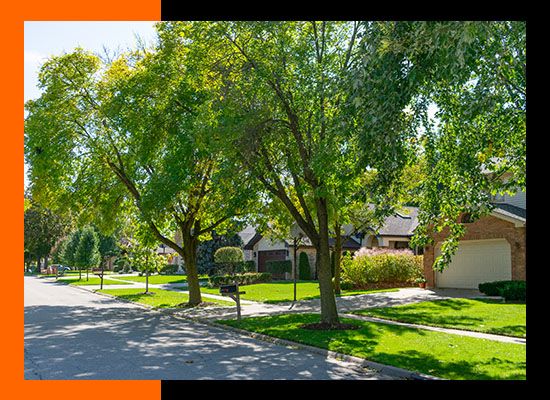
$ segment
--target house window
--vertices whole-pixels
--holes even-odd
[[[253,252],[253,256],[255,259],[257,255],[256,252]]]

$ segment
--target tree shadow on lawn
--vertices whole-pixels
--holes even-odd
[[[362,313],[359,315],[367,315],[397,321],[421,325],[434,326],[441,326],[460,329],[462,327],[474,328],[479,326],[483,322],[483,318],[478,318],[467,316],[439,316],[427,311],[425,312],[412,311],[408,314],[402,310],[399,311],[390,309],[384,310],[382,308],[383,312],[374,312]]]
[[[492,328],[487,331],[487,333],[516,337],[526,337],[526,326],[524,325],[507,325],[509,326],[505,326],[494,328]]]
[[[422,304],[408,305],[393,307],[380,307],[363,310],[354,313],[360,315],[366,315],[410,323],[432,326],[441,326],[450,328],[467,329],[495,334],[514,336],[525,336],[526,325],[515,325],[482,329],[482,325],[485,321],[485,317],[474,317],[467,314],[469,309],[475,306],[471,301],[466,301],[459,299],[449,299],[426,302],[426,309],[422,309]],[[446,311],[450,309],[457,311],[464,311],[464,314],[458,315],[452,315],[438,314],[439,310]],[[477,301],[488,304],[499,304],[506,308],[506,305],[497,300],[488,299],[476,300]]]
[[[406,350],[397,354],[379,353],[369,358],[375,361],[385,364],[397,366],[410,370],[441,377],[448,379],[473,380],[525,380],[526,362],[516,362],[494,357],[490,358],[485,361],[442,361],[430,354],[413,350]],[[486,369],[498,366],[499,374],[492,373]]]
[[[520,380],[525,379],[526,362],[518,362],[490,356],[480,357],[471,361],[463,360],[442,360],[430,352],[411,349],[390,353],[377,350],[380,346],[384,335],[391,335],[400,336],[413,333],[422,336],[430,335],[427,331],[394,325],[384,325],[373,323],[359,323],[354,320],[342,319],[342,322],[358,324],[362,327],[358,330],[308,330],[298,327],[297,324],[318,322],[320,317],[314,314],[303,315],[289,314],[280,315],[275,318],[267,316],[241,320],[241,323],[234,321],[226,321],[231,325],[296,342],[362,358],[384,364],[449,379],[488,380],[502,379],[509,380]],[[447,356],[453,358],[452,354]]]

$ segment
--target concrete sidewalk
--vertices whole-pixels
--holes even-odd
[[[360,295],[340,297],[336,298],[338,310],[341,316],[360,320],[404,326],[484,339],[511,343],[526,344],[526,339],[471,331],[405,323],[378,318],[348,314],[353,311],[373,307],[389,307],[427,301],[440,300],[452,298],[489,298],[476,290],[462,289],[440,289],[402,288],[395,292],[382,292]],[[295,303],[290,302],[270,304],[241,299],[241,317],[267,316],[272,315],[294,313],[320,313],[320,299],[302,300]],[[222,307],[199,307],[181,310],[171,310],[175,315],[200,321],[211,322],[218,320],[236,318],[236,306],[226,306]],[[176,289],[180,291],[185,288],[187,284],[160,284],[156,285],[150,284],[149,287],[170,290]],[[105,288],[111,289],[126,288],[145,288],[145,284],[133,282],[129,285],[109,285]],[[202,293],[203,298],[221,299],[226,301],[231,300],[225,296]],[[91,292],[97,290],[100,286],[78,286]]]

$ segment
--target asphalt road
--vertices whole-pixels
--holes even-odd
[[[80,379],[119,380],[192,380],[196,379],[233,380],[310,379],[319,380],[342,379],[393,379],[350,363],[335,360],[300,349],[293,349],[261,341],[230,331],[181,319],[85,291],[78,288],[51,283],[35,277],[25,277],[25,379],[66,380]]]

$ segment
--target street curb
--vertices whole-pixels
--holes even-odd
[[[379,363],[361,358],[316,347],[304,344],[249,331],[218,323],[198,318],[172,314],[172,316],[211,326],[241,334],[252,338],[270,343],[292,348],[305,350],[314,353],[333,359],[352,363],[361,367],[367,367],[379,373],[404,379],[415,380],[442,380],[442,378],[437,377],[404,369]]]
[[[174,314],[174,309],[160,309],[117,297],[109,294],[103,293],[77,286],[73,286],[79,289],[114,299],[126,303],[133,304],[146,309],[164,314],[175,318],[179,318],[233,332],[266,342],[296,349],[300,349],[314,353],[333,359],[351,363],[361,367],[366,367],[379,373],[399,378],[411,380],[443,380],[441,378],[400,368],[375,362],[361,358],[316,347],[249,331],[200,318],[187,316],[179,314]]]

